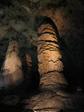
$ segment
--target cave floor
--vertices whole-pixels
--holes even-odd
[[[2,95],[2,96],[0,95],[1,96],[0,99],[0,112],[33,112],[33,110],[27,108],[26,110],[25,106],[26,107],[25,103],[26,99],[28,102],[28,98],[27,94],[25,98],[24,96],[25,96],[24,94],[23,97],[22,97],[18,95],[13,94],[10,94],[6,95]],[[56,109],[58,110],[55,109],[54,111],[53,110],[47,111],[48,110],[44,111],[36,111],[34,112],[84,112],[84,102],[83,104],[84,100],[84,96],[83,92],[76,92],[72,94],[71,94],[68,95],[67,93],[67,97],[64,97],[64,106],[63,110],[60,106],[60,109]],[[62,97],[64,96],[57,95],[56,97],[60,97],[61,100],[61,98],[63,99]]]

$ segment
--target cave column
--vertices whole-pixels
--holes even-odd
[[[41,24],[38,29],[38,44],[37,48],[38,60],[38,70],[40,74],[40,82],[41,88],[58,88],[62,85],[66,85],[67,83],[65,79],[63,74],[63,70],[64,66],[62,60],[62,52],[61,52],[58,40],[59,37],[58,32],[53,26],[52,24],[45,22]]]

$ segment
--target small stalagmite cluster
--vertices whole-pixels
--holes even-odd
[[[2,69],[5,81],[6,84],[9,85],[16,85],[20,83],[23,79],[22,65],[19,55],[19,46],[17,42],[18,41],[10,41],[9,44],[6,55],[5,60],[3,64],[3,65]]]

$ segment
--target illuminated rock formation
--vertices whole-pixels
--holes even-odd
[[[20,83],[23,79],[22,66],[22,65],[19,55],[19,46],[17,42],[16,41],[13,41],[9,42],[9,44],[6,55],[4,63],[2,68],[5,81],[6,84],[9,85],[16,85]]]
[[[61,112],[61,108],[62,110],[64,107],[64,103],[62,98],[63,96],[65,97],[64,87],[66,87],[67,83],[64,77],[63,72],[63,68],[64,66],[62,60],[62,53],[60,49],[59,40],[59,35],[56,27],[52,21],[51,19],[46,17],[38,27],[38,42],[37,47],[38,65],[38,69],[40,76],[40,92],[36,95],[31,98],[29,102],[28,100],[26,103],[26,107],[28,110],[28,108],[32,109],[37,112]],[[62,97],[60,97],[61,95]]]
[[[51,19],[47,18],[47,20],[44,20],[44,21],[40,26],[38,29],[38,44],[37,48],[38,58],[38,70],[40,74],[41,78],[40,80],[40,84],[41,84],[43,88],[48,87],[50,88],[55,87],[57,88],[58,87],[61,85],[66,85],[67,83],[63,75],[63,69],[64,65],[63,67],[62,57],[62,53],[60,49],[59,42],[58,40],[59,36],[56,26],[54,24]]]

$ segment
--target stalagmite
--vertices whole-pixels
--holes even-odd
[[[39,26],[38,31],[38,44],[37,48],[38,60],[38,70],[40,74],[41,78],[40,80],[40,84],[42,87],[43,88],[57,88],[61,85],[66,85],[67,83],[63,75],[63,68],[64,66],[62,60],[62,53],[60,49],[58,38],[59,38],[58,32],[53,22],[52,21],[51,19],[50,21],[48,17],[48,20],[45,21],[44,19],[44,22]]]
[[[19,85],[17,84],[21,83],[22,79],[23,80],[22,65],[19,55],[19,46],[17,42],[15,41],[10,41],[9,44],[6,55],[5,60],[3,64],[3,65],[2,69],[5,82],[7,85]]]
[[[30,108],[34,110],[36,112],[61,112],[61,109],[62,111],[64,107],[64,103],[62,97],[64,96],[66,95],[64,91],[63,93],[64,87],[66,87],[67,83],[63,75],[63,68],[64,66],[62,60],[62,53],[60,49],[59,41],[58,39],[59,37],[57,29],[55,25],[52,21],[51,19],[46,17],[39,26],[37,31],[38,31],[37,51],[38,63],[38,69],[40,76],[40,93],[39,93],[31,98],[30,100],[31,101],[27,103],[26,108]],[[61,98],[60,95],[62,96]],[[63,91],[60,91],[61,90]]]
[[[38,89],[39,85],[39,76],[37,68],[37,57],[36,56],[38,55],[34,54],[36,53],[34,50],[34,53],[31,53],[30,51],[25,53],[26,69],[27,73],[26,74],[25,79],[26,77],[27,87],[29,87],[31,93],[31,90],[35,90],[36,91]],[[33,52],[33,50],[31,51]]]
[[[32,69],[32,60],[30,54],[26,53],[25,55],[26,59],[26,63],[29,71],[33,70]]]

